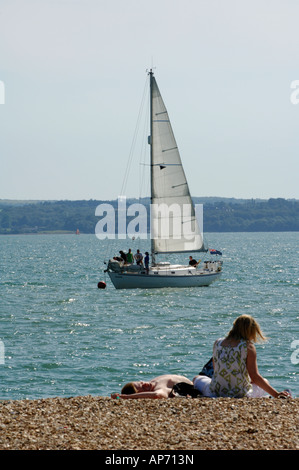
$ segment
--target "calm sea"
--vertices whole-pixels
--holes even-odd
[[[237,316],[244,313],[253,315],[260,323],[268,341],[257,346],[259,370],[278,389],[290,388],[295,396],[299,396],[298,371],[299,343],[298,312],[299,264],[298,233],[220,233],[207,235],[208,246],[223,251],[223,277],[209,287],[182,289],[132,290],[115,290],[104,272],[103,262],[120,249],[149,249],[149,241],[100,241],[93,235],[60,235],[0,236],[0,374],[1,380],[0,399],[31,399],[61,396],[94,395],[108,396],[129,380],[148,379],[160,374],[179,373],[192,379],[210,357],[214,340],[226,334]],[[107,289],[98,289],[97,284],[101,280],[106,281]],[[177,261],[188,261],[179,254]]]

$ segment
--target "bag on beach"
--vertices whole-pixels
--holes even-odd
[[[196,398],[202,396],[200,392],[194,388],[194,386],[190,384],[184,382],[180,382],[180,383],[174,385],[170,395],[170,397],[186,397],[188,396],[192,398]]]
[[[213,365],[213,358],[211,358],[204,366],[202,370],[198,375],[202,375],[211,378],[213,377],[214,370]]]

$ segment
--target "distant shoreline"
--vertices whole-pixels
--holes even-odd
[[[108,204],[113,208],[115,216],[115,234],[118,234],[118,201],[97,200],[59,201],[20,201],[0,200],[0,235],[21,234],[72,234],[79,230],[81,234],[94,234],[96,226],[101,217],[95,215],[96,209],[100,204]],[[242,199],[211,197],[193,198],[194,204],[203,204],[203,225],[204,233],[251,232],[299,232],[299,200],[278,198],[266,200],[256,199]],[[150,227],[150,198],[132,199],[127,198],[126,207],[137,202],[142,205],[145,210],[144,220],[146,221],[146,227]],[[134,217],[127,216],[127,223],[134,221]]]
[[[57,229],[57,231],[38,232],[32,233],[33,232],[23,233],[0,233],[0,237],[11,236],[11,237],[22,236],[27,237],[30,235],[40,236],[43,235],[73,235],[77,236],[92,235],[96,236],[95,233],[82,233],[78,234],[75,232],[65,232],[61,231],[60,233]],[[225,233],[282,233],[280,234],[287,233],[299,233],[299,230],[285,230],[279,231],[281,230],[272,231],[268,230],[266,231],[259,230],[261,231],[251,232],[246,231],[242,232],[241,231],[235,232],[205,232],[205,234],[214,233],[224,234]],[[150,239],[150,235],[148,232],[148,239]],[[115,240],[117,240],[117,235],[116,233]]]

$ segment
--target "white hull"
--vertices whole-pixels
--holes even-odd
[[[207,286],[221,277],[221,271],[198,271],[195,269],[182,270],[183,274],[180,274],[178,269],[172,272],[158,272],[151,268],[148,274],[144,271],[138,272],[116,272],[108,271],[109,276],[113,284],[116,289],[153,288],[166,288],[170,287],[174,288],[189,287],[196,287]]]

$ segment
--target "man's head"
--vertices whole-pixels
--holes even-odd
[[[136,382],[132,382],[125,384],[121,391],[122,394],[128,394],[138,393],[146,391],[152,391],[154,387],[151,383],[142,381],[138,381]]]

